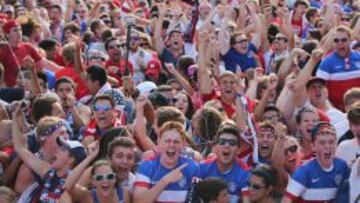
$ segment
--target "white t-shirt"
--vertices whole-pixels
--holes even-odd
[[[130,52],[129,55],[129,60],[132,64],[134,69],[133,81],[134,79],[135,84],[137,84],[143,81],[144,81],[145,77],[144,73],[141,69],[140,64],[137,63],[137,59],[142,56],[143,56],[145,68],[149,62],[153,57],[150,53],[141,48],[138,48],[136,52]]]
[[[337,135],[337,139],[338,139],[349,130],[349,122],[348,122],[346,114],[337,109],[333,107],[331,107],[327,112],[326,110],[326,115],[329,117],[330,121],[331,124],[335,127]]]
[[[337,146],[336,155],[337,157],[342,159],[345,160],[349,167],[351,167],[356,159],[356,158],[360,156],[360,146],[356,138],[353,138],[353,139],[342,141],[338,147]]]

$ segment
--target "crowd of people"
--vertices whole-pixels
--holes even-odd
[[[360,203],[360,0],[0,0],[0,203],[69,203],[73,202],[86,203],[150,203],[155,202],[180,203],[273,203],[277,202]]]

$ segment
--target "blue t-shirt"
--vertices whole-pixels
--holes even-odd
[[[257,61],[255,57],[256,49],[254,45],[250,43],[249,46],[248,50],[246,54],[241,54],[237,52],[232,46],[226,54],[221,56],[221,59],[224,61],[226,70],[233,71],[235,74],[238,64],[243,72],[251,68],[256,68],[258,65]]]
[[[167,185],[157,198],[156,202],[169,202],[167,203],[176,202],[185,202],[186,197],[188,191],[192,184],[194,178],[199,177],[199,168],[198,164],[194,161],[190,159],[184,157],[180,157],[177,164],[174,168],[175,169],[186,163],[189,165],[182,169],[183,178],[176,182]],[[141,161],[137,169],[136,176],[136,180],[134,184],[135,187],[141,187],[150,188],[157,184],[162,178],[173,170],[164,167],[160,162],[160,156],[158,155],[153,158],[155,159]]]
[[[333,160],[333,165],[332,170],[326,171],[321,167],[316,158],[306,164],[300,167],[295,171],[290,180],[286,190],[286,196],[294,201],[300,198],[304,202],[330,202],[334,199],[339,188],[350,176],[350,170],[347,165],[345,161],[337,158]]]
[[[235,160],[231,169],[224,173],[223,173],[219,171],[216,163],[216,159],[210,159],[212,160],[207,160],[201,163],[200,166],[200,176],[203,180],[204,179],[208,177],[218,177],[226,181],[228,185],[228,188],[230,196],[230,203],[235,203],[239,202],[240,197],[247,194],[248,192],[248,183],[247,183],[250,177],[250,173],[246,166],[242,163],[236,161]]]

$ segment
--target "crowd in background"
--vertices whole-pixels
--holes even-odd
[[[354,0],[0,0],[0,203],[7,203],[69,203],[73,202],[86,203],[150,203],[154,202],[179,203],[273,203],[277,202],[360,203],[360,0]]]

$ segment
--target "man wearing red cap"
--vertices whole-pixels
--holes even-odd
[[[145,73],[146,79],[151,81],[155,83],[157,83],[159,79],[160,72],[161,66],[160,62],[157,60],[152,60],[148,62],[147,67],[145,71]]]
[[[37,68],[46,68],[52,71],[56,71],[62,68],[54,63],[49,61],[44,57],[41,56],[31,44],[22,42],[22,30],[19,23],[14,20],[8,20],[3,26],[3,31],[8,42],[6,45],[0,48],[0,63],[4,64],[5,74],[4,78],[5,80],[5,84],[10,87],[14,86],[16,83],[16,79],[21,68],[24,63],[24,59],[28,60],[30,58],[35,61]]]

